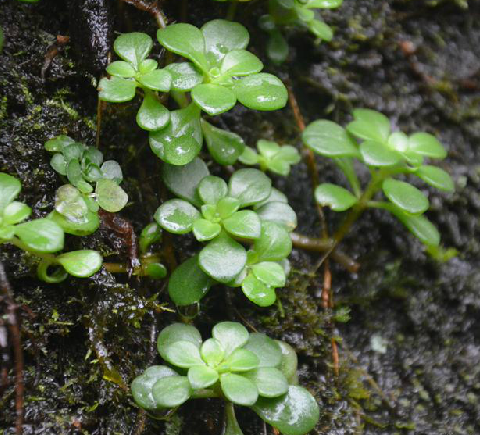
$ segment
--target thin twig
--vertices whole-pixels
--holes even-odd
[[[155,19],[159,28],[165,28],[167,20],[163,12],[160,8],[157,1],[150,2],[143,0],[122,0],[122,1],[135,7],[140,10],[150,13]]]

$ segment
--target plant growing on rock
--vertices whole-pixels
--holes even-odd
[[[429,203],[427,197],[413,185],[396,177],[400,175],[414,175],[433,187],[451,193],[455,187],[448,173],[442,169],[432,164],[424,164],[425,159],[442,159],[446,157],[446,151],[437,139],[431,134],[418,132],[408,136],[401,132],[391,132],[389,120],[381,113],[366,109],[356,109],[353,113],[354,120],[347,125],[346,129],[330,121],[318,120],[310,124],[303,133],[303,140],[307,146],[320,155],[332,158],[345,175],[352,190],[328,183],[323,183],[316,188],[315,195],[317,202],[338,211],[351,210],[335,237],[337,241],[342,239],[353,223],[366,208],[380,208],[388,211],[401,221],[427,248],[434,255],[441,255],[439,232],[423,214],[428,209]],[[362,190],[353,163],[354,159],[364,164],[370,172],[370,183]],[[383,191],[384,200],[376,200],[374,196]]]
[[[261,306],[271,305],[275,300],[275,288],[285,285],[285,260],[291,251],[292,244],[289,232],[296,227],[296,215],[280,193],[272,192],[270,179],[257,169],[242,169],[235,172],[227,184],[222,178],[211,176],[204,162],[197,159],[183,167],[168,165],[164,166],[164,181],[168,188],[181,199],[174,199],[161,204],[154,217],[161,227],[170,232],[177,234],[192,232],[198,241],[208,243],[198,255],[188,260],[175,270],[169,283],[169,294],[177,305],[186,305],[198,302],[206,293],[215,281],[234,286],[241,286],[243,291],[250,300]],[[248,253],[242,243],[249,245]]]
[[[132,382],[132,394],[137,404],[154,415],[166,409],[178,407],[189,399],[218,397],[225,400],[226,434],[241,435],[242,432],[235,417],[234,405],[248,406],[265,421],[286,435],[299,435],[308,433],[315,425],[319,417],[319,409],[315,400],[305,388],[297,386],[297,358],[294,350],[287,343],[273,340],[264,334],[258,333],[249,334],[244,326],[235,322],[221,322],[214,326],[211,338],[203,342],[199,332],[195,327],[178,323],[166,327],[158,336],[157,347],[159,354],[170,366],[158,365],[150,367]]]
[[[269,13],[261,17],[259,23],[260,27],[268,33],[269,37],[267,43],[267,54],[272,61],[277,62],[284,62],[288,56],[289,50],[288,43],[282,34],[281,29],[287,27],[302,26],[307,28],[320,40],[330,41],[333,36],[333,31],[325,22],[315,16],[316,9],[331,9],[340,7],[344,0],[269,0]]]
[[[74,251],[56,256],[52,254],[62,250],[64,246],[64,230],[51,219],[41,218],[23,222],[31,215],[32,209],[25,204],[15,200],[21,190],[21,184],[16,178],[7,174],[0,172],[0,244],[9,243],[14,245],[24,251],[32,253],[41,258],[38,268],[38,275],[40,279],[50,283],[57,283],[63,281],[69,274],[78,277],[89,277],[98,271],[102,264],[102,257],[98,252],[89,250]],[[49,266],[57,268],[53,274],[49,275],[48,270]]]

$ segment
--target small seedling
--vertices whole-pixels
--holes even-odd
[[[118,163],[112,160],[104,162],[102,153],[96,148],[83,145],[66,136],[59,136],[49,140],[45,144],[46,150],[55,153],[50,162],[52,167],[60,174],[66,177],[71,184],[64,185],[57,190],[55,202],[55,210],[50,217],[63,227],[66,232],[78,235],[86,235],[95,231],[99,226],[98,211],[99,207],[109,212],[118,212],[128,203],[128,196],[119,185],[123,178],[121,169]],[[93,193],[93,183],[95,183],[95,192]]]
[[[170,122],[170,113],[159,100],[158,92],[166,92],[170,91],[172,80],[170,73],[165,69],[159,68],[156,60],[147,58],[153,46],[152,38],[148,35],[143,33],[127,33],[119,36],[114,43],[114,49],[116,53],[123,60],[112,62],[107,68],[107,72],[113,77],[101,79],[99,85],[99,98],[105,101],[117,103],[131,101],[135,96],[137,87],[143,91],[143,101],[136,118],[138,124],[143,130],[154,131],[165,127]]]
[[[189,399],[217,397],[225,400],[226,427],[224,434],[241,435],[242,432],[235,417],[234,405],[248,406],[266,422],[279,430],[286,435],[300,435],[308,433],[315,425],[319,418],[319,408],[313,396],[304,388],[297,386],[297,358],[294,349],[285,342],[272,340],[264,334],[258,333],[249,334],[245,327],[235,322],[222,322],[213,327],[212,338],[203,342],[199,332],[195,327],[179,323],[168,326],[158,335],[157,348],[160,355],[173,368],[163,365],[152,366],[132,382],[132,392],[134,399],[139,406],[154,415],[166,409],[178,407]]]
[[[262,171],[270,171],[279,175],[288,176],[290,171],[290,166],[299,163],[300,160],[300,156],[296,148],[288,145],[279,146],[277,143],[263,140],[258,140],[257,145],[258,153],[253,149],[249,147],[245,148],[239,159],[243,164],[250,165],[259,165]]]
[[[269,34],[269,38],[267,42],[267,54],[272,61],[277,62],[284,62],[288,56],[289,50],[288,44],[281,31],[282,28],[287,27],[302,26],[307,28],[316,36],[319,41],[330,41],[333,36],[333,30],[323,21],[315,17],[315,10],[320,9],[331,9],[340,7],[343,0],[269,0],[269,13],[260,18],[259,26]]]
[[[10,243],[24,251],[32,253],[42,259],[38,267],[38,275],[40,279],[50,283],[62,282],[68,274],[78,277],[89,277],[98,271],[102,264],[102,257],[98,252],[89,250],[74,251],[56,256],[52,254],[62,250],[64,246],[64,230],[51,219],[42,218],[24,222],[31,214],[32,210],[25,204],[15,200],[21,190],[21,184],[16,178],[4,173],[0,173],[0,244]],[[52,275],[48,274],[48,267],[59,267]]]
[[[306,145],[318,154],[332,158],[344,173],[353,191],[328,183],[320,184],[315,191],[316,201],[337,211],[351,210],[350,215],[336,235],[337,241],[343,237],[361,212],[367,208],[380,208],[388,211],[398,218],[427,248],[434,255],[441,256],[439,232],[423,214],[428,209],[429,203],[427,197],[418,189],[408,182],[394,178],[399,175],[414,175],[433,187],[449,192],[453,192],[454,184],[447,172],[436,166],[424,163],[425,159],[442,159],[446,157],[446,151],[437,139],[431,134],[420,132],[408,136],[401,132],[391,132],[389,120],[381,113],[366,109],[358,109],[353,112],[354,120],[348,124],[346,130],[335,123],[325,120],[314,121],[304,130],[303,139]],[[368,167],[371,177],[370,182],[363,191],[353,165],[354,158]],[[386,200],[374,200],[375,195],[382,190]]]
[[[168,188],[181,199],[174,199],[161,204],[154,217],[161,227],[170,232],[177,234],[193,233],[198,241],[208,243],[198,255],[188,260],[175,270],[169,283],[169,294],[177,305],[186,305],[198,302],[206,293],[215,281],[233,286],[240,286],[250,301],[262,306],[269,306],[276,300],[275,288],[285,285],[285,270],[283,261],[290,254],[292,246],[289,232],[296,227],[296,216],[283,195],[272,190],[270,179],[257,169],[242,169],[234,173],[228,183],[218,177],[210,176],[205,163],[198,159],[183,167],[166,165],[164,169],[164,181]],[[248,252],[242,243],[250,246]]]

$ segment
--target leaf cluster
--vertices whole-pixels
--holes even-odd
[[[414,175],[433,187],[449,192],[453,191],[455,185],[447,172],[432,164],[425,164],[425,159],[442,159],[446,157],[446,150],[433,135],[420,131],[409,136],[401,132],[391,132],[389,120],[381,113],[366,109],[358,109],[353,112],[354,119],[345,129],[333,122],[325,120],[314,121],[304,130],[303,139],[306,145],[318,154],[332,158],[344,173],[351,187],[353,192],[342,187],[328,183],[321,184],[315,191],[316,201],[337,211],[342,211],[352,208],[362,208],[371,207],[385,209],[395,216],[418,238],[428,247],[438,247],[440,239],[438,231],[423,214],[429,207],[428,198],[417,188],[408,182],[396,179],[397,175]],[[370,170],[371,181],[363,193],[353,165],[353,160],[358,160]],[[382,191],[386,201],[375,201],[371,200],[378,191]]]
[[[288,43],[282,34],[281,29],[285,27],[296,26],[300,26],[308,28],[310,32],[316,36],[319,41],[331,41],[333,37],[333,30],[323,21],[316,16],[315,10],[322,9],[331,9],[340,7],[344,0],[269,0],[269,13],[260,17],[259,26],[268,33],[267,48],[267,54],[272,61],[277,62],[284,62],[288,56],[289,50]]]
[[[25,204],[15,200],[21,190],[21,185],[18,179],[5,173],[0,172],[0,244],[7,243],[13,244],[26,252],[30,252],[38,256],[42,259],[38,267],[38,276],[46,282],[59,282],[64,280],[68,274],[78,277],[89,277],[98,271],[102,264],[102,257],[98,252],[89,250],[74,251],[56,256],[52,254],[64,249],[64,229],[52,220],[47,218],[41,218],[24,222],[32,213],[31,208]],[[49,266],[60,266],[53,275],[48,275]]]
[[[133,397],[139,406],[153,413],[162,409],[177,407],[191,398],[210,397],[219,397],[234,404],[250,407],[263,419],[286,435],[304,434],[313,428],[319,417],[319,409],[315,400],[306,389],[296,386],[297,357],[294,350],[287,343],[272,340],[264,334],[258,333],[249,334],[244,326],[235,322],[221,322],[214,326],[211,338],[203,342],[199,332],[195,327],[178,323],[166,327],[158,336],[157,347],[159,354],[170,366],[152,366],[132,382]],[[298,418],[292,420],[290,414],[294,408]]]
[[[284,261],[291,251],[292,245],[289,232],[296,227],[296,215],[288,204],[284,195],[272,188],[270,179],[259,170],[248,168],[236,171],[227,183],[219,177],[211,176],[204,162],[197,158],[188,165],[181,167],[169,165],[164,166],[164,183],[179,198],[164,202],[153,216],[160,226],[171,233],[182,234],[192,232],[198,241],[207,243],[198,255],[188,260],[175,270],[169,282],[169,293],[176,305],[186,305],[198,302],[204,296],[215,281],[233,286],[241,286],[243,291],[250,300],[261,306],[271,305],[276,299],[275,288],[284,286],[286,277]],[[249,246],[248,252],[244,244]]]

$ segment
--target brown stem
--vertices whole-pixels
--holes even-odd
[[[159,28],[166,28],[166,18],[162,11],[158,5],[158,1],[149,2],[144,0],[122,0],[122,1],[135,7],[140,10],[150,13],[155,19]]]

